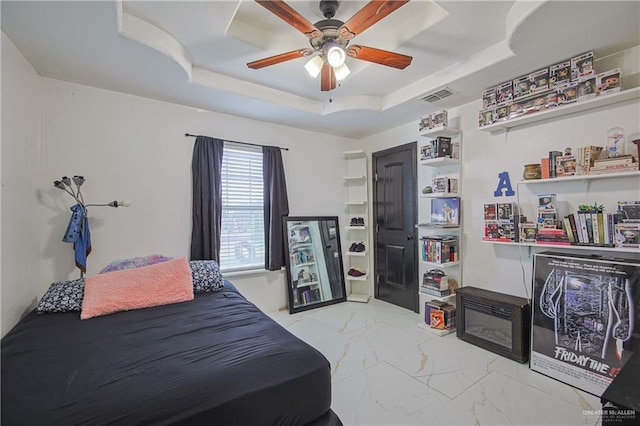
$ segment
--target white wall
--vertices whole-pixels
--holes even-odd
[[[77,277],[79,273],[74,266],[72,246],[61,241],[69,219],[69,207],[74,203],[70,196],[52,186],[52,182],[64,175],[84,175],[87,181],[82,188],[87,203],[102,203],[124,199],[132,200],[132,206],[128,208],[93,207],[89,209],[93,250],[88,259],[88,273],[93,275],[113,259],[157,253],[172,256],[189,256],[191,224],[191,161],[194,139],[185,137],[185,133],[202,134],[225,139],[289,147],[283,154],[288,187],[291,215],[343,215],[342,153],[349,140],[177,105],[45,78],[43,112],[43,163],[39,185],[44,213],[41,246],[43,262],[40,292],[53,280]],[[266,272],[258,274],[230,278],[250,300],[266,311],[274,311],[286,304],[285,275],[281,272]]]
[[[640,131],[640,107],[637,100],[630,102],[532,125],[503,134],[494,135],[478,129],[478,113],[481,103],[476,101],[448,111],[449,125],[462,129],[462,206],[463,234],[462,239],[463,285],[479,287],[524,297],[530,289],[532,262],[532,256],[527,248],[491,244],[481,242],[484,230],[483,203],[515,202],[517,197],[493,197],[498,183],[498,173],[508,171],[514,191],[518,189],[516,183],[522,180],[523,164],[539,162],[551,150],[563,151],[566,146],[576,148],[588,145],[606,145],[606,130],[619,125],[626,130],[628,137],[628,151],[635,150],[635,146],[629,141],[637,138]],[[553,192],[557,193],[561,214],[568,214],[577,209],[577,204],[601,203],[614,212],[618,200],[640,200],[640,182],[632,179],[620,180],[606,179],[588,184],[578,182],[528,188],[520,185],[520,201],[527,207],[523,213],[530,219],[535,217],[532,204],[537,202],[536,194]],[[373,136],[365,140],[365,149],[370,153],[415,140],[421,145],[427,140],[418,136],[418,117],[416,121]],[[418,167],[419,181],[421,172],[426,172]]]
[[[40,277],[39,232],[41,228],[38,204],[36,200],[40,162],[39,155],[41,120],[41,79],[31,66],[4,33],[2,33],[2,114],[1,215],[1,228],[2,233],[1,252],[1,333],[3,337],[35,303]]]

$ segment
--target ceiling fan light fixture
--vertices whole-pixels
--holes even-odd
[[[346,57],[346,53],[342,47],[335,45],[330,45],[327,50],[326,53],[327,62],[333,67],[339,67],[343,65],[345,61]]]
[[[311,77],[315,78],[319,75],[324,64],[324,63],[323,59],[319,56],[315,56],[305,64],[305,68]]]
[[[347,65],[343,63],[342,65],[338,67],[334,67],[334,74],[336,78],[336,81],[340,81],[344,79],[350,74],[350,70],[347,66]]]

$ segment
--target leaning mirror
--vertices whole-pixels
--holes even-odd
[[[338,222],[338,217],[284,217],[284,239],[288,249],[286,263],[288,284],[289,312],[293,313],[345,301],[346,297]]]

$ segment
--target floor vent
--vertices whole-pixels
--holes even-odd
[[[433,103],[450,96],[454,93],[452,90],[447,87],[443,88],[428,94],[420,99],[423,101]]]

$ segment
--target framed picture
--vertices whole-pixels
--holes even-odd
[[[569,255],[562,253],[543,252],[535,255],[534,264],[532,342],[530,368],[548,376],[600,397],[630,357],[640,341],[639,325],[640,305],[638,284],[640,280],[640,261],[632,259],[597,259],[589,256]]]
[[[460,197],[443,197],[441,198],[436,198],[431,200],[431,224],[439,224],[460,225]]]

